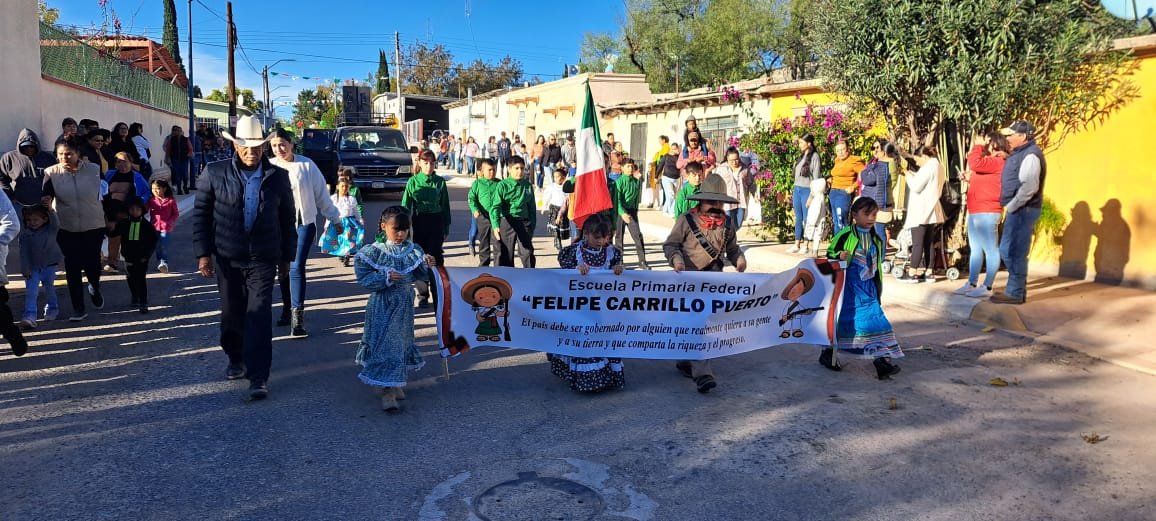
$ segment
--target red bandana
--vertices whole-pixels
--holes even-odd
[[[700,226],[702,228],[710,230],[717,229],[725,224],[725,215],[710,214],[705,212],[701,212],[696,208],[690,210],[698,217]]]

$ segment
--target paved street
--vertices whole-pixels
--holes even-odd
[[[666,361],[627,361],[627,389],[593,396],[576,394],[551,375],[542,353],[479,349],[449,362],[451,378],[442,379],[431,313],[418,314],[417,334],[428,366],[413,376],[401,415],[382,413],[377,396],[357,380],[353,356],[361,331],[366,293],[354,281],[351,269],[315,252],[309,271],[306,339],[276,338],[270,400],[244,404],[245,384],[223,380],[226,358],[218,347],[216,283],[193,274],[189,221],[183,219],[176,232],[172,275],[149,274],[153,313],[143,316],[127,308],[128,292],[121,275],[107,282],[108,307],[82,324],[50,322],[28,335],[33,350],[21,360],[0,354],[0,479],[5,485],[0,520],[485,520],[639,520],[1156,520],[1156,453],[1151,450],[1156,379],[1064,350],[950,321],[887,300],[887,311],[908,353],[896,381],[878,382],[868,362],[853,360],[841,374],[820,367],[815,346],[776,347],[717,361],[718,389],[703,396]],[[453,187],[454,223],[446,259],[451,266],[474,265],[466,249],[465,188]],[[540,267],[556,267],[551,241],[542,235],[537,242]],[[396,196],[367,202],[368,228]],[[660,237],[649,237],[652,264],[658,266]],[[997,376],[1011,384],[991,386]]]

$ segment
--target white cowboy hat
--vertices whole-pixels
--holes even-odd
[[[264,135],[262,127],[259,121],[255,118],[251,116],[241,116],[237,122],[235,136],[227,131],[222,131],[222,136],[231,141],[243,147],[256,147],[264,144],[269,140],[269,136]]]

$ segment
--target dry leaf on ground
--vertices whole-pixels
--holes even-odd
[[[1105,441],[1110,437],[1106,436],[1102,436],[1097,433],[1093,433],[1091,434],[1082,434],[1081,436],[1084,441],[1090,444],[1096,444]]]
[[[989,333],[995,331],[996,328],[992,326],[986,326],[988,327],[984,327],[981,331],[985,333]]]
[[[1009,385],[1007,381],[999,377],[995,377],[990,380],[990,385],[995,386],[1001,387],[1005,387]]]

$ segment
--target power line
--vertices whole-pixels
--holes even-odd
[[[228,20],[224,17],[205,4],[204,4],[202,0],[194,0],[195,2],[225,23],[228,24]]]

